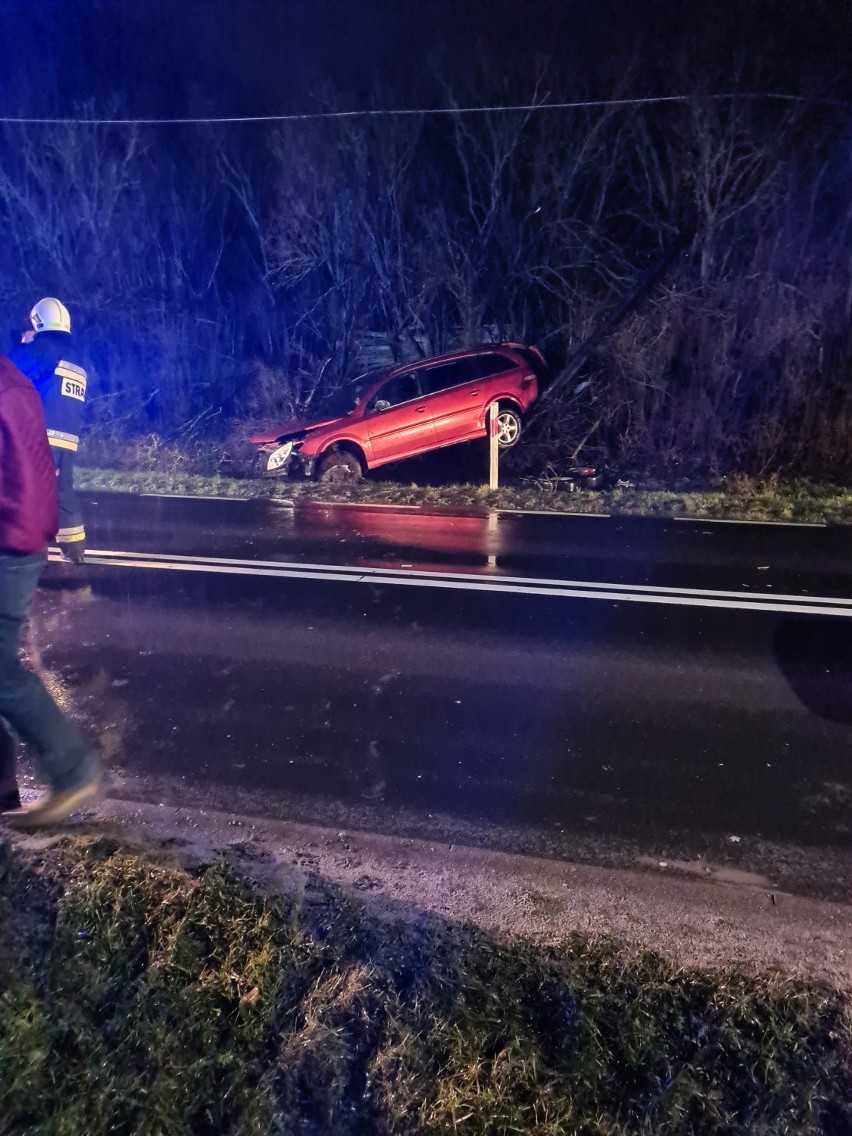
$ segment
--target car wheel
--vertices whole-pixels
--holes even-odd
[[[522,430],[522,420],[520,415],[514,408],[507,406],[501,406],[498,411],[497,422],[497,436],[498,444],[501,449],[508,449],[516,445],[520,438]]]
[[[361,463],[355,455],[347,451],[332,451],[322,459],[319,466],[316,480],[321,483],[336,484],[354,484],[361,480],[363,473]]]

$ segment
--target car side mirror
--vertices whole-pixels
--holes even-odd
[[[375,412],[380,413],[389,410],[391,406],[390,402],[386,400],[378,400],[375,405]]]

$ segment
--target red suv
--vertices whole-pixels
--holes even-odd
[[[369,372],[342,388],[325,404],[321,418],[305,424],[291,423],[250,440],[258,447],[260,472],[265,476],[286,474],[309,477],[322,481],[357,481],[365,470],[486,435],[489,406],[498,403],[498,442],[503,449],[516,445],[523,427],[523,417],[539,393],[538,381],[546,372],[546,364],[539,350],[510,342]]]

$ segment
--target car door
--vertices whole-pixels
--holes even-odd
[[[432,448],[435,444],[435,428],[426,401],[422,398],[420,383],[416,372],[408,372],[388,380],[372,397],[366,409],[367,430],[371,445],[374,464],[403,459]]]
[[[471,359],[460,359],[423,368],[419,371],[422,390],[428,395],[428,405],[434,424],[437,445],[444,445],[461,440],[475,430],[479,393],[475,388],[478,384],[470,385],[469,381],[473,376],[470,366]]]
[[[483,433],[482,424],[487,391],[484,379],[512,369],[514,365],[508,358],[496,352],[489,352],[422,369],[420,373],[422,389],[429,394],[428,405],[434,422],[437,444],[444,445],[467,440]]]

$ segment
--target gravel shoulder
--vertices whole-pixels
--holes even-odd
[[[540,945],[557,945],[574,931],[593,937],[611,937],[628,945],[662,952],[678,966],[719,968],[735,962],[752,971],[777,971],[786,976],[827,983],[837,989],[852,990],[852,906],[779,892],[758,876],[706,862],[698,879],[694,865],[663,861],[639,870],[592,866],[426,840],[340,830],[196,808],[175,808],[107,799],[83,823],[70,828],[79,835],[106,835],[126,846],[186,865],[208,862],[223,853],[236,858],[241,868],[267,892],[308,895],[317,884],[338,886],[364,904],[368,913],[390,920],[419,922],[431,915],[450,922],[468,923],[504,938],[524,937]],[[60,838],[68,829],[40,837],[16,838],[39,846]]]

